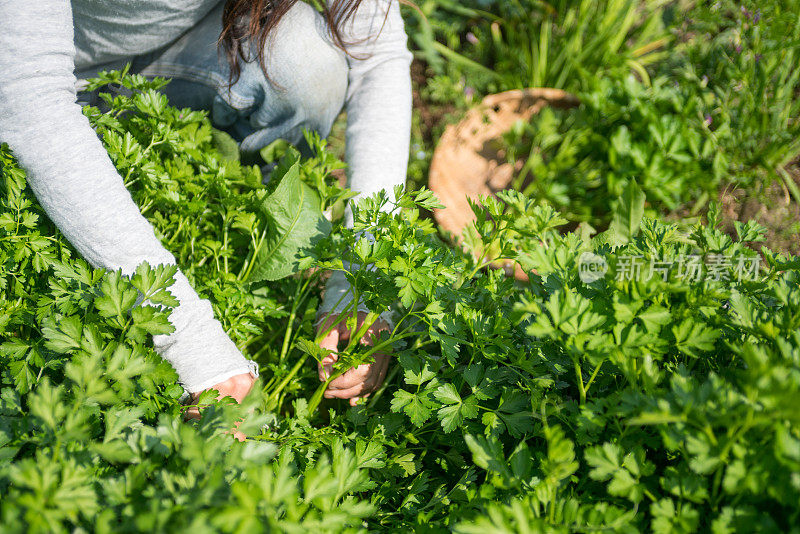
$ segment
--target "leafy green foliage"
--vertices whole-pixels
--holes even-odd
[[[710,135],[703,119],[704,104],[700,98],[662,78],[654,79],[650,88],[630,77],[620,81],[599,79],[591,90],[580,93],[581,105],[578,109],[561,111],[545,109],[528,124],[519,123],[506,136],[511,160],[521,160],[524,164],[514,183],[516,189],[545,200],[562,209],[570,220],[601,226],[608,224],[618,201],[625,193],[629,183],[635,181],[658,212],[676,210],[694,198],[694,213],[700,210],[726,179],[727,163],[719,149],[718,139]]]
[[[708,528],[743,518],[736,528],[757,525],[786,526],[793,521],[797,487],[785,493],[791,468],[774,454],[775,424],[797,439],[796,418],[784,409],[797,392],[795,359],[785,359],[785,350],[795,351],[800,317],[796,264],[764,250],[767,264],[760,270],[761,256],[740,240],[733,240],[719,230],[716,212],[710,214],[710,226],[697,225],[689,236],[672,226],[642,216],[642,194],[630,187],[627,242],[614,245],[614,229],[591,239],[579,233],[561,234],[556,228],[564,222],[549,207],[539,206],[518,193],[504,192],[477,205],[473,232],[486,252],[479,260],[444,246],[417,213],[428,199],[425,191],[399,195],[394,216],[387,213],[388,198],[382,195],[360,204],[353,231],[340,230],[353,255],[358,254],[360,232],[374,236],[374,269],[347,273],[357,293],[378,307],[400,293],[399,323],[391,335],[403,373],[401,388],[394,393],[388,408],[407,419],[411,443],[425,446],[422,474],[446,470],[446,480],[461,480],[479,468],[485,472],[482,489],[464,505],[442,505],[441,514],[460,514],[457,530],[470,531],[472,523],[503,530],[502,514],[558,529],[601,527],[627,530]],[[769,476],[782,479],[771,496],[724,480],[735,472],[764,472],[776,466]],[[523,290],[497,272],[481,269],[500,257],[519,260],[532,276]],[[761,375],[751,361],[755,349],[765,365],[783,368],[784,387],[752,390]],[[604,259],[609,269],[604,277],[587,283],[580,278],[580,258],[585,251]],[[740,234],[758,242],[763,229],[752,223]],[[320,265],[334,269],[344,268],[333,258]],[[734,468],[733,450],[741,451],[741,464]],[[451,435],[460,429],[465,443],[454,442]],[[761,316],[761,327],[741,318]],[[474,515],[463,506],[477,506],[482,514]],[[355,356],[346,365],[368,361]]]
[[[609,228],[616,244],[623,244],[631,240],[639,230],[644,213],[645,201],[645,196],[634,180],[631,180],[619,200],[619,204],[614,212],[611,224]]]
[[[203,418],[196,427],[182,422],[181,388],[171,367],[152,351],[149,336],[171,332],[170,308],[178,303],[169,292],[176,267],[141,265],[132,277],[92,269],[77,257],[43,213],[6,148],[0,149],[0,256],[2,263],[0,282],[0,489],[4,532],[64,531],[78,529],[149,531],[179,526],[226,531],[267,527],[278,530],[341,531],[357,527],[372,508],[368,503],[345,495],[366,485],[366,474],[347,451],[326,449],[298,458],[288,449],[257,441],[236,447],[228,433],[234,421],[267,399],[260,390],[242,407],[203,396]],[[236,254],[267,231],[256,215],[260,195],[267,196],[257,168],[246,168],[215,150],[213,132],[202,114],[171,108],[155,90],[162,82],[110,73],[101,81],[121,84],[133,91],[132,96],[106,96],[111,111],[87,110],[142,209],[178,257],[198,288],[231,312],[222,316],[236,340],[272,334],[271,329],[260,330],[254,322],[281,315],[281,292],[245,291],[236,281],[248,261],[247,254]],[[258,410],[241,424],[249,434],[257,434],[268,419]],[[318,172],[307,164],[306,176]]]
[[[608,228],[627,183],[635,179],[645,194],[649,213],[697,220],[713,200],[745,187],[749,201],[770,206],[782,198],[787,217],[770,225],[780,247],[791,249],[800,192],[793,166],[800,151],[799,101],[800,75],[796,68],[800,27],[797,0],[762,2],[646,2],[574,0],[550,2],[474,0],[469,2],[428,0],[420,6],[428,21],[408,10],[418,57],[426,62],[430,78],[420,92],[425,105],[419,119],[425,124],[431,108],[463,111],[484,93],[527,87],[553,87],[565,89],[580,97],[581,104],[576,110],[543,110],[527,124],[518,124],[506,137],[508,160],[522,167],[511,186],[552,205],[574,224],[585,223],[586,231]],[[423,183],[427,159],[416,161],[413,154],[428,152],[423,130],[411,155],[415,183]],[[733,201],[730,212],[740,207]]]
[[[299,162],[295,162],[281,178],[280,182],[268,197],[264,199],[262,206],[263,217],[267,220],[269,229],[265,242],[255,255],[254,266],[247,281],[278,280],[296,272],[301,268],[299,264],[301,257],[308,257],[308,251],[316,240],[330,232],[330,222],[321,215],[321,204],[318,194],[299,178]]]
[[[161,82],[107,73],[102,80],[131,88],[131,95],[106,96],[110,111],[86,110],[140,207],[241,349],[260,363],[265,379],[242,406],[203,394],[201,420],[184,424],[175,372],[153,352],[148,336],[169,331],[171,267],[142,265],[132,277],[90,269],[73,251],[43,214],[11,155],[0,151],[0,464],[0,521],[8,531],[155,531],[182,527],[210,531],[258,530],[332,532],[395,530],[486,532],[606,530],[625,531],[789,531],[800,521],[800,429],[795,406],[800,390],[800,260],[749,246],[763,239],[763,227],[740,223],[736,239],[720,231],[717,210],[688,233],[645,215],[640,194],[629,180],[619,220],[628,233],[622,241],[614,230],[591,237],[584,231],[561,233],[566,220],[551,207],[513,190],[474,204],[477,219],[467,235],[480,257],[449,247],[422,213],[439,205],[429,190],[399,191],[363,199],[353,208],[354,228],[334,223],[330,233],[298,248],[296,269],[312,268],[274,282],[245,283],[276,229],[274,209],[263,204],[284,185],[287,201],[298,202],[304,193],[297,184],[324,181],[318,211],[341,196],[327,172],[332,161],[319,143],[309,143],[319,153],[300,162],[289,150],[265,187],[259,170],[218,153],[210,126],[202,114],[171,108],[156,91]],[[340,349],[334,372],[371,361],[377,351],[392,351],[396,360],[383,387],[355,408],[322,399],[313,359],[320,357],[313,325],[322,271],[339,269],[351,282],[353,295],[374,310],[395,309],[395,327],[368,346],[354,340]],[[530,281],[518,283],[487,267],[499,259],[515,260],[529,273]],[[580,264],[586,256],[607,266],[601,277],[584,282]],[[248,441],[236,443],[228,432],[239,418]]]
[[[668,61],[664,69],[674,73],[681,84],[708,95],[710,100],[706,120],[723,149],[723,157],[731,163],[730,170],[734,182],[746,186],[757,186],[760,182],[777,179],[788,189],[796,202],[800,202],[800,192],[785,168],[800,152],[798,115],[800,103],[796,97],[800,82],[800,73],[789,66],[798,60],[797,42],[800,37],[799,3],[795,0],[765,2],[719,2],[712,5],[698,4],[690,14],[692,24],[683,31],[693,37],[682,53]]]
[[[546,3],[529,0],[504,1],[494,0],[473,0],[465,2],[454,2],[450,0],[430,0],[420,4],[421,14],[409,11],[411,21],[420,27],[412,36],[420,50],[420,54],[438,75],[454,80],[468,75],[471,87],[482,93],[502,91],[527,87],[555,87],[572,91],[582,89],[582,83],[594,76],[644,71],[645,67],[662,55],[656,51],[670,40],[663,28],[660,3],[623,0],[562,0]]]

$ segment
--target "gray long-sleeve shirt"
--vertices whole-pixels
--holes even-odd
[[[174,256],[157,240],[152,227],[140,213],[76,101],[75,70],[112,62],[153,51],[171,43],[205,16],[220,0],[0,0],[0,142],[7,142],[28,174],[29,183],[44,209],[66,237],[92,265],[132,273],[140,262],[175,264]],[[384,20],[386,0],[367,0],[346,27],[348,36],[356,38],[348,48],[349,80],[346,108],[348,113],[347,150],[351,188],[367,194],[405,182],[411,115],[409,53],[397,3],[393,1]],[[176,369],[183,385],[192,393],[253,369],[213,317],[210,303],[198,296],[180,272],[172,289],[181,303],[171,316],[176,332],[154,338],[155,347]]]

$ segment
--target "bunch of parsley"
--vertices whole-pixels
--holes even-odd
[[[307,160],[288,148],[265,186],[259,168],[244,165],[202,114],[172,108],[157,91],[160,83],[112,72],[97,82],[125,86],[129,92],[106,97],[108,110],[86,110],[140,207],[245,354],[259,361],[265,378],[242,406],[204,396],[201,420],[184,424],[175,372],[153,352],[148,336],[169,331],[171,267],[142,265],[131,278],[88,268],[43,214],[9,152],[3,150],[0,171],[0,482],[0,520],[7,531],[149,531],[183,527],[207,531],[257,530],[343,532],[406,528],[436,532],[617,530],[635,532],[788,530],[797,523],[800,498],[800,427],[794,406],[800,389],[800,261],[753,248],[764,236],[756,223],[739,224],[736,240],[721,232],[716,211],[686,234],[676,226],[643,217],[645,196],[633,180],[626,185],[608,231],[593,237],[586,231],[563,233],[564,218],[552,208],[513,191],[474,204],[476,219],[465,238],[477,255],[449,247],[421,212],[438,206],[430,191],[382,193],[355,205],[353,229],[322,221],[322,211],[348,195],[328,175],[338,165],[317,138],[307,137],[315,155]],[[369,347],[353,341],[340,347],[335,373],[371,360],[377,350],[392,350],[396,360],[382,388],[355,408],[323,400],[314,362],[320,357],[314,323],[323,271],[339,270],[350,280],[354,299],[377,311],[393,308],[395,324]],[[517,261],[531,277],[527,283],[515,282],[490,266],[501,260]],[[249,440],[237,444],[228,432],[238,418]]]

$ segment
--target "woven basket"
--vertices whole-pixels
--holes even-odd
[[[486,96],[479,105],[469,110],[461,122],[447,127],[438,144],[433,156],[429,178],[429,186],[446,208],[434,210],[434,216],[441,228],[452,235],[455,240],[460,242],[462,232],[475,218],[467,200],[491,195],[508,187],[524,162],[518,162],[516,170],[507,160],[502,145],[502,136],[519,120],[528,120],[546,106],[565,109],[577,106],[579,102],[577,98],[559,89],[541,88],[520,89]],[[523,279],[528,278],[517,265],[503,265],[507,272]]]

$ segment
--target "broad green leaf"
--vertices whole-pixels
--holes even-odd
[[[501,443],[493,437],[476,436],[467,434],[463,437],[472,454],[472,461],[480,468],[497,473],[507,479],[513,478],[505,457]]]
[[[434,396],[437,400],[445,405],[438,410],[437,414],[440,420],[445,433],[451,432],[463,423],[465,419],[471,419],[476,417],[478,411],[477,400],[474,395],[462,400],[458,392],[452,384],[447,383],[435,390]]]
[[[175,283],[174,277],[179,269],[174,265],[160,265],[152,268],[148,263],[143,263],[138,266],[135,274],[131,279],[131,283],[142,295],[145,300],[152,304],[161,304],[166,306],[177,307],[179,302],[167,289]]]
[[[267,218],[268,234],[260,249],[256,251],[254,261],[255,265],[247,281],[252,282],[267,280],[277,280],[298,272],[301,268],[300,260],[308,254],[316,241],[330,232],[331,226],[329,221],[322,216],[319,196],[299,178],[299,162],[295,162],[281,179],[276,188],[263,202],[261,208],[263,215]]]
[[[119,439],[93,444],[92,450],[110,463],[125,463],[133,461],[136,457],[136,454],[127,443]]]
[[[439,387],[434,393],[434,397],[439,401],[444,404],[457,404],[463,402],[458,392],[452,384],[448,383]]]
[[[402,353],[398,359],[404,370],[404,375],[405,383],[411,385],[419,386],[432,379],[436,376],[436,372],[432,367],[432,362],[407,353]]]
[[[80,348],[83,330],[80,318],[76,316],[70,316],[63,319],[57,323],[48,320],[42,330],[45,338],[45,346],[49,349],[59,353],[68,353]]]
[[[240,157],[239,144],[227,133],[212,127],[211,132],[213,147],[219,152],[220,156],[223,160],[236,161],[236,162],[240,161]]]
[[[712,351],[716,340],[721,334],[719,331],[708,327],[702,323],[686,319],[678,325],[673,326],[672,331],[675,337],[676,346],[683,352],[694,357],[699,357],[703,352]]]
[[[611,236],[610,242],[615,245],[621,245],[630,241],[639,231],[642,219],[644,214],[645,195],[634,179],[630,179],[628,184],[617,204],[609,229]]]

